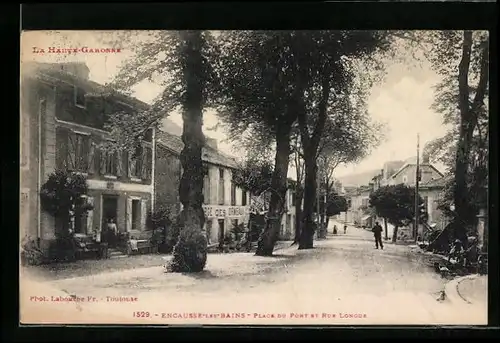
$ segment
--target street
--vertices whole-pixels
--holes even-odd
[[[22,280],[21,307],[24,322],[42,320],[47,323],[129,323],[162,324],[299,324],[325,325],[416,324],[436,325],[443,324],[482,324],[486,322],[487,311],[486,304],[464,307],[446,300],[437,300],[446,282],[427,265],[423,256],[412,252],[408,247],[388,244],[381,250],[375,250],[371,232],[349,226],[347,234],[329,235],[327,240],[315,241],[315,249],[298,251],[295,246],[277,251],[275,257],[265,258],[245,253],[210,255],[204,272],[196,274],[166,274],[161,267],[141,268],[47,282]],[[80,302],[58,300],[71,295],[83,298]]]

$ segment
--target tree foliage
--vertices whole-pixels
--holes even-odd
[[[337,215],[343,212],[347,211],[348,206],[347,199],[343,196],[332,190],[327,196],[326,207],[326,216],[328,217]],[[324,206],[325,202],[320,202],[320,213],[324,213],[325,208]],[[315,203],[315,210],[317,210],[316,205]]]
[[[60,221],[62,226],[55,232],[65,235],[68,231],[70,218],[76,214],[83,214],[92,209],[92,206],[87,203],[85,197],[88,192],[88,186],[85,177],[80,174],[63,170],[57,170],[49,175],[48,179],[42,186],[40,192],[40,199],[42,209]]]
[[[402,184],[379,187],[375,192],[370,194],[369,202],[370,207],[374,208],[377,215],[383,218],[396,227],[406,226],[412,223],[415,217],[415,189]],[[423,204],[424,200],[419,196],[419,204]]]
[[[254,195],[259,195],[271,188],[271,182],[273,171],[273,165],[270,161],[264,160],[260,160],[256,158],[251,158],[241,163],[238,169],[233,171],[233,180],[234,184],[248,191]]]
[[[120,67],[119,71],[111,83],[107,85],[109,91],[105,96],[111,96],[115,92],[131,94],[135,87],[145,82],[152,82],[159,86],[162,90],[158,96],[154,99],[150,108],[130,111],[116,111],[110,114],[106,127],[111,132],[113,137],[120,147],[134,148],[137,143],[148,129],[159,126],[160,121],[174,111],[182,111],[182,107],[189,101],[189,94],[185,70],[192,67],[192,62],[182,57],[189,53],[189,48],[187,31],[131,31],[122,34],[121,38],[131,43],[127,45],[132,47],[133,56],[125,61]],[[218,47],[211,32],[200,31],[199,61],[194,61],[199,69],[197,73],[199,84],[203,85],[199,91],[202,109],[210,107],[218,96],[220,90],[217,72],[217,65]],[[114,146],[108,143],[111,148]]]

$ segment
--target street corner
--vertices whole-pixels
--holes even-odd
[[[468,275],[451,280],[445,286],[445,293],[448,300],[454,305],[472,307],[483,307],[487,308],[487,276],[485,275],[473,274],[475,275]]]

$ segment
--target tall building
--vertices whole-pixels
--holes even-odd
[[[108,219],[112,218],[116,220],[118,230],[123,231],[135,229],[141,230],[145,228],[147,212],[153,207],[154,151],[155,133],[153,128],[146,131],[142,142],[132,154],[125,151],[107,152],[99,148],[100,143],[111,138],[110,134],[105,128],[105,124],[111,113],[119,111],[134,113],[150,109],[148,105],[136,99],[116,93],[111,94],[104,86],[89,80],[89,68],[83,63],[23,63],[21,73],[21,182],[20,227],[22,236],[27,235],[37,240],[41,249],[47,251],[55,238],[56,224],[54,218],[41,210],[39,191],[51,173],[57,170],[69,170],[86,176],[89,192],[86,201],[93,205],[93,209],[84,216],[75,219],[73,226],[75,233],[91,234],[96,227],[103,227]]]

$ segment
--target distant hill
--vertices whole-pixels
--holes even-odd
[[[372,169],[374,170],[354,174],[337,177],[335,178],[337,179],[341,182],[344,187],[347,186],[355,186],[368,185],[368,184],[375,175],[380,172],[380,169]]]

